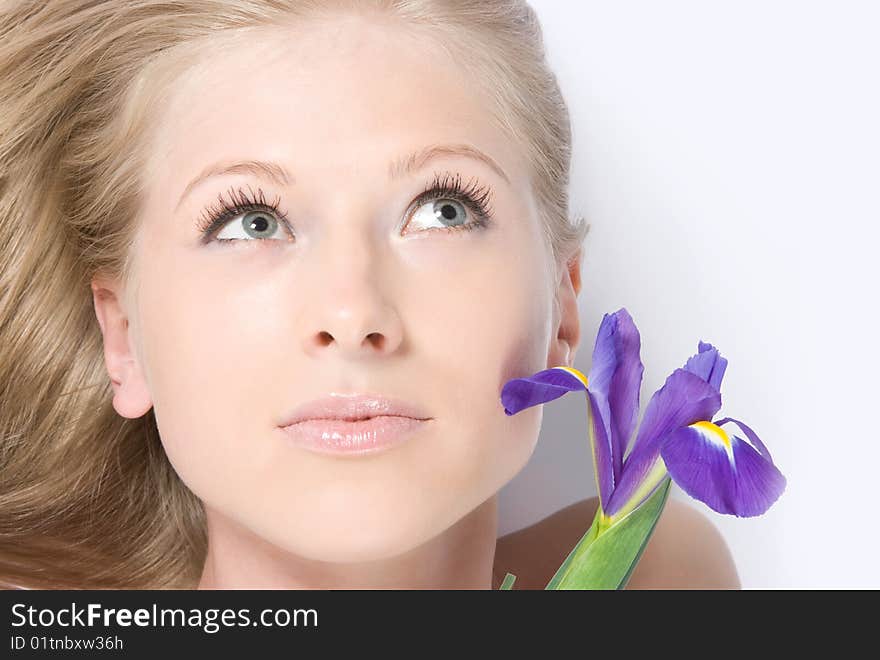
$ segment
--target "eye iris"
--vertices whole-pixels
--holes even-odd
[[[267,230],[269,235],[274,234],[276,222],[261,212],[253,212],[255,213],[245,215],[242,221],[245,231],[249,234],[258,238],[265,237]]]
[[[434,203],[434,213],[437,218],[443,221],[449,221],[458,217],[457,221],[450,223],[454,225],[464,224],[464,210],[459,203],[452,200],[443,200]]]

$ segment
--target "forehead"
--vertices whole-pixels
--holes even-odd
[[[497,160],[513,181],[524,176],[519,154],[493,118],[487,86],[455,64],[438,39],[400,26],[352,17],[338,20],[309,22],[295,27],[264,28],[232,41],[217,38],[217,46],[172,85],[167,102],[159,111],[152,171],[164,188],[177,190],[208,163],[239,157],[291,163],[293,170],[307,170],[317,176],[344,168],[364,172],[380,166],[387,169],[389,158],[435,143],[449,142],[471,144]]]

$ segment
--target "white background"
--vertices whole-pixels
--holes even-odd
[[[674,368],[696,351],[699,338],[711,342],[729,359],[720,414],[742,419],[759,433],[788,481],[787,491],[763,517],[741,518],[719,515],[674,486],[672,497],[687,500],[708,514],[731,547],[744,588],[880,588],[880,515],[878,511],[880,444],[876,424],[878,246],[880,207],[880,2],[686,1],[663,2],[532,0],[543,26],[550,65],[557,74],[572,116],[574,147],[571,188],[573,213],[584,214],[593,225],[586,242],[580,303],[582,341],[574,366],[587,373],[601,315],[626,306],[641,330],[644,373],[642,407]],[[532,523],[573,502],[596,494],[582,397],[570,395],[544,405],[544,424],[534,458],[500,494],[501,535]]]

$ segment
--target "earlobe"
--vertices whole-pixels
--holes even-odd
[[[103,338],[105,365],[114,390],[113,406],[120,415],[127,418],[136,418],[145,414],[153,405],[137,356],[131,351],[131,346],[128,317],[120,301],[119,289],[111,284],[104,284],[94,279],[91,285],[95,312]]]
[[[552,345],[548,358],[548,367],[559,366],[573,366],[575,356],[580,340],[580,323],[577,297],[581,288],[580,267],[580,259],[581,251],[580,248],[569,261],[559,281],[556,296],[556,303],[559,317],[556,335],[552,340]]]

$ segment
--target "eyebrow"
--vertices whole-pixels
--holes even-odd
[[[488,155],[475,147],[465,144],[446,144],[429,146],[394,161],[389,166],[388,175],[392,182],[421,169],[433,159],[448,156],[456,156],[468,158],[483,162],[509,184],[510,180],[502,168]],[[213,177],[234,174],[248,174],[265,179],[279,186],[289,186],[295,179],[282,165],[273,162],[254,160],[247,160],[229,163],[220,162],[208,166],[187,185],[182,194],[174,210],[178,210],[183,201],[196,186]]]

